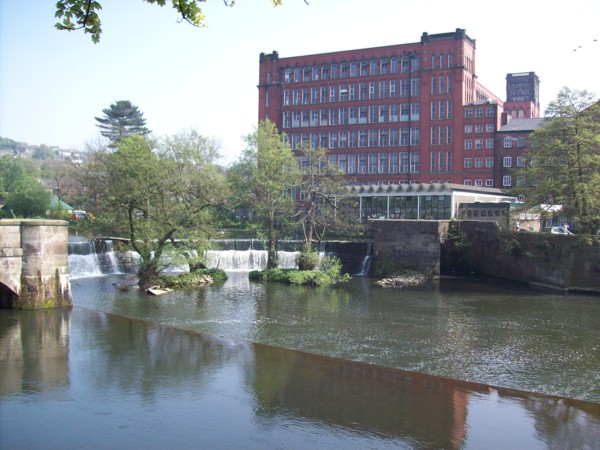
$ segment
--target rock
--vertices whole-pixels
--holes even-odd
[[[427,277],[425,275],[415,272],[405,272],[400,274],[399,274],[376,281],[376,284],[382,287],[401,288],[411,286],[418,286],[423,284],[427,281]]]

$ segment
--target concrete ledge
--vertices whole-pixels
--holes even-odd
[[[0,219],[0,226],[13,226],[17,225],[36,226],[68,226],[68,221],[61,220],[47,219]]]

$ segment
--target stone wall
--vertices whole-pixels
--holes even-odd
[[[72,301],[68,268],[68,222],[57,220],[9,220],[0,220],[0,266],[3,270],[0,279],[2,286],[2,307],[10,307],[22,309],[31,309],[72,305]]]
[[[496,224],[472,221],[462,221],[456,223],[460,241],[458,246],[448,241],[443,247],[442,272],[462,268],[483,275],[569,291],[600,293],[600,238],[594,236],[560,235],[545,233],[513,232],[500,230]],[[451,231],[452,236],[457,233]]]
[[[448,221],[402,220],[375,220],[370,223],[373,235],[373,253],[372,270],[377,274],[378,269],[388,273],[399,270],[414,270],[431,277],[436,277],[440,275],[441,246],[441,237],[447,233]]]
[[[377,267],[396,270],[409,269],[434,277],[444,274],[458,274],[471,273],[568,291],[586,292],[600,294],[600,236],[558,235],[546,233],[512,232],[500,229],[496,223],[473,221],[422,221],[400,220],[373,220],[371,224],[373,236],[373,254],[372,275],[378,276]]]

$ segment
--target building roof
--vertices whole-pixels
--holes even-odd
[[[412,184],[399,184],[377,185],[372,185],[354,186],[350,187],[351,192],[359,194],[374,194],[397,193],[427,193],[436,194],[452,192],[465,192],[475,194],[485,194],[497,196],[506,196],[501,189],[475,186],[470,186],[452,183],[414,183]]]
[[[527,131],[533,131],[540,127],[543,120],[543,118],[518,118],[516,119],[512,119],[505,125],[499,128],[498,132],[504,132]]]

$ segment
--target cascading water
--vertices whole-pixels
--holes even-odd
[[[73,279],[89,277],[97,277],[112,274],[119,274],[123,273],[120,269],[116,254],[113,249],[113,243],[109,240],[96,241],[85,238],[76,236],[70,236],[68,246],[68,261],[70,278]]]
[[[94,277],[135,272],[139,264],[139,255],[134,252],[115,252],[111,240],[102,240],[96,241],[75,236],[69,239],[69,271],[72,279],[88,277]],[[210,268],[219,268],[229,271],[265,270],[267,263],[267,253],[263,242],[259,240],[247,239],[245,240],[220,240],[212,242],[218,250],[211,250],[206,252],[206,265]],[[368,276],[371,257],[371,243],[341,242],[324,242],[319,245],[319,255],[336,255],[342,260],[342,272],[360,276]],[[278,244],[280,251],[276,252],[280,268],[297,268],[296,260],[302,243],[298,241],[280,241]],[[172,267],[174,272],[181,271],[182,267]]]

